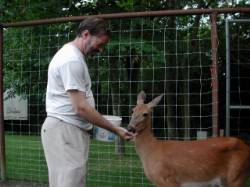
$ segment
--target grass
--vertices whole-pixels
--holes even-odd
[[[87,187],[147,187],[152,186],[145,177],[139,159],[136,154],[134,148],[133,143],[126,142],[125,151],[126,149],[126,154],[122,156],[117,156],[115,153],[115,142],[103,142],[92,139],[91,144],[88,167]],[[29,181],[41,183],[48,183],[48,177],[46,164],[39,136],[30,136],[11,134],[6,134],[6,146],[7,168],[7,179],[12,180]],[[247,187],[250,187],[250,179],[247,184]]]
[[[93,139],[91,142],[88,169],[87,186],[92,187],[147,187],[152,186],[145,177],[139,159],[136,154],[134,148],[133,143],[126,142],[125,151],[126,149],[126,154],[122,156],[115,155],[115,142],[102,142]],[[30,136],[13,134],[7,133],[5,138],[6,142],[7,173],[8,180],[12,180],[29,181],[41,183],[47,183],[48,179],[47,168],[42,148],[41,141],[39,136]]]

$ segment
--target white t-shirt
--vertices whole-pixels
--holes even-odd
[[[70,124],[75,125],[85,130],[89,130],[92,128],[92,124],[75,114],[71,101],[67,93],[68,90],[77,90],[85,92],[88,103],[93,107],[95,107],[94,97],[91,88],[91,80],[89,75],[88,68],[83,55],[79,49],[73,45],[68,43],[63,46],[55,55],[51,61],[49,65],[48,74],[48,80],[46,96],[46,111],[48,116],[55,117],[60,119]]]

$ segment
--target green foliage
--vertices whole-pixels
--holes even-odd
[[[121,1],[116,1],[116,5],[122,9],[125,10],[129,11],[133,10],[134,2],[133,0],[119,0]]]
[[[182,67],[192,66],[189,72],[189,78],[194,80],[199,79],[199,67],[202,65],[206,67],[210,65],[211,46],[210,38],[211,30],[208,16],[188,16],[121,19],[110,20],[109,24],[112,34],[110,41],[105,53],[96,58],[89,58],[89,65],[95,70],[91,72],[94,88],[98,90],[101,86],[101,93],[109,93],[118,90],[122,93],[130,93],[135,94],[139,89],[152,90],[152,88],[157,92],[162,92],[163,86],[169,80],[171,89],[183,92],[184,87],[180,83],[177,89],[170,81],[186,79],[185,68],[171,71],[171,67],[184,66]],[[74,29],[77,25],[73,23],[66,23],[20,28],[9,28],[4,31],[4,90],[11,89],[13,93],[21,94],[25,96],[29,95],[29,100],[32,102],[44,103],[47,75],[46,73],[49,62],[57,50],[66,42],[74,38]],[[97,0],[89,1],[75,0],[70,2],[65,0],[61,1],[57,0],[52,2],[48,1],[17,0],[13,1],[0,1],[1,18],[3,22],[9,22],[30,20],[69,16],[89,15],[105,13],[125,12],[132,11],[143,11],[167,9],[199,8],[239,6],[247,5],[247,1],[241,1],[235,2],[231,5],[224,1],[163,1],[153,0],[149,1],[143,0]],[[113,77],[114,81],[119,80],[110,86],[107,80],[99,85],[100,81],[98,81]],[[127,95],[121,102],[121,104],[131,103],[135,102]],[[218,18],[219,27],[224,24],[225,17],[222,16]],[[203,71],[203,75],[209,77],[211,73],[207,69]],[[224,38],[224,32],[222,29],[220,33],[220,38]],[[110,68],[118,71],[109,71],[109,77],[107,77],[107,72]],[[126,108],[123,113],[126,117],[129,110]],[[219,59],[223,58],[223,51],[219,55]],[[240,14],[231,16],[237,17],[244,16]],[[100,62],[96,66],[96,59]],[[125,81],[122,85],[118,81]],[[146,84],[141,84],[144,79]],[[172,73],[175,75],[165,75]],[[161,68],[166,66],[168,69]],[[196,86],[192,89],[197,89]]]
[[[190,50],[189,52],[198,52],[199,49],[192,46],[189,40],[196,39],[197,35],[192,36],[193,27],[195,23],[196,16],[183,16],[176,18],[166,17],[152,18],[113,20],[110,23],[111,30],[114,31],[108,49],[109,53],[108,56],[112,56],[114,61],[118,62],[123,71],[119,75],[123,75],[122,80],[133,78],[137,72],[127,71],[133,67],[141,67],[149,69],[147,73],[141,74],[141,79],[150,80],[150,79],[159,80],[162,73],[154,73],[155,77],[152,77],[153,66],[157,68],[170,61],[171,53],[183,54]],[[46,27],[37,27],[21,29],[22,28],[8,28],[5,32],[5,49],[9,49],[5,53],[5,75],[4,86],[5,90],[11,88],[16,93],[25,95],[28,89],[29,94],[37,96],[37,91],[44,93],[45,89],[45,84],[35,84],[39,82],[45,82],[46,78],[46,74],[37,72],[46,71],[49,62],[56,50],[65,42],[72,38],[74,24],[69,23],[65,24],[57,24]],[[46,1],[17,0],[15,1],[1,1],[0,6],[3,21],[19,21],[66,16],[88,15],[93,14],[116,12],[133,11],[156,10],[171,8],[192,8],[196,7],[200,8],[208,6],[215,7],[221,4],[221,6],[228,6],[228,4],[222,1],[218,2],[204,1],[180,1],[176,2],[160,1],[153,0],[149,1],[129,0],[119,0],[115,1],[107,0],[85,1],[75,0],[70,2],[57,0],[52,2]],[[199,37],[202,38],[210,37],[210,29],[207,21],[198,25],[196,25]],[[105,75],[105,71],[108,67],[107,65],[108,59],[103,58],[106,63],[100,64],[100,68],[104,72],[100,71],[100,76]],[[197,55],[189,56],[190,61],[195,66]],[[204,50],[208,50],[210,42],[205,43],[201,46],[204,46]],[[44,101],[44,94],[39,94],[39,98],[33,99]],[[93,81],[97,79],[97,74],[93,72],[92,77]],[[108,92],[107,87],[104,83],[103,88],[103,92]],[[177,36],[174,30],[170,30],[175,27],[179,30]],[[188,59],[186,55],[184,58],[179,57],[183,62]],[[128,85],[121,88],[125,91],[128,89]],[[175,19],[175,26],[171,23]],[[209,55],[210,51],[204,51]],[[177,38],[175,42],[173,36]],[[165,39],[165,43],[160,40]],[[205,59],[203,62],[208,63]]]

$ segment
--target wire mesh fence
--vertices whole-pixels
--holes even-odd
[[[111,38],[103,54],[88,57],[87,61],[92,81],[92,87],[98,111],[103,114],[122,116],[122,126],[126,127],[130,119],[130,111],[136,103],[136,95],[141,89],[147,93],[147,101],[164,92],[164,98],[153,112],[153,127],[152,131],[157,138],[166,140],[170,139],[185,140],[191,140],[212,135],[212,116],[218,114],[212,114],[212,92],[211,85],[213,78],[211,74],[211,28],[209,15],[202,15],[197,23],[194,16],[176,16],[168,17],[164,16],[135,18],[113,19],[109,21],[109,27],[111,31]],[[58,49],[75,37],[74,31],[76,24],[69,22],[43,25],[20,27],[9,27],[4,30],[4,80],[5,102],[12,100],[9,104],[5,104],[5,128],[7,168],[7,178],[11,180],[30,181],[41,183],[47,183],[47,170],[40,139],[40,131],[42,123],[46,116],[45,107],[45,95],[47,79],[47,70],[49,62]],[[123,148],[121,152],[117,152],[117,141],[101,141],[96,139],[96,134],[92,133],[92,137],[88,167],[87,186],[94,187],[121,187],[152,186],[145,177],[140,161],[135,151],[133,142],[124,142],[119,146]],[[28,111],[21,113],[19,107],[14,105],[21,102],[23,106]]]

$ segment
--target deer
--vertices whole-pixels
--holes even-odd
[[[152,183],[158,187],[182,187],[186,186],[197,187],[219,186],[230,187],[244,187],[248,176],[250,175],[250,147],[240,139],[235,137],[213,137],[202,140],[186,140],[182,141],[176,140],[161,140],[156,138],[151,131],[152,123],[152,111],[154,107],[158,105],[163,96],[163,94],[156,97],[149,103],[145,104],[146,95],[144,91],[141,91],[137,97],[137,105],[132,110],[132,116],[127,128],[137,134],[134,139],[136,151],[140,159],[146,176]],[[220,181],[214,185],[210,181]]]

